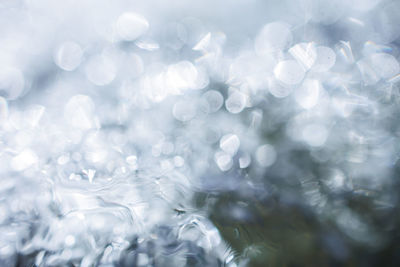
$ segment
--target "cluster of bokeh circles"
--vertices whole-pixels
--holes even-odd
[[[8,0],[0,2],[0,266],[245,266],[251,262],[250,255],[236,250],[223,234],[214,209],[227,220],[244,223],[253,221],[256,216],[250,212],[248,200],[255,198],[268,211],[271,197],[281,204],[305,208],[320,224],[329,223],[343,235],[330,234],[322,244],[335,260],[346,261],[352,253],[351,245],[378,251],[388,245],[397,220],[388,217],[397,207],[396,167],[400,152],[398,119],[400,68],[399,62],[400,2],[387,0],[345,0],[225,1],[200,1],[194,4],[183,1],[92,1]],[[372,218],[349,205],[346,196],[367,198],[371,209],[380,213]],[[217,206],[218,198],[228,193],[240,197],[228,205]]]

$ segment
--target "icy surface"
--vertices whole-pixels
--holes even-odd
[[[400,2],[390,0],[312,1],[304,0],[173,1],[73,1],[28,0],[0,2],[0,266],[319,266],[336,265],[384,266],[398,247],[398,195],[400,72],[399,56]]]

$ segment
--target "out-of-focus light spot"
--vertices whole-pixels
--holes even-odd
[[[294,85],[300,83],[303,79],[305,75],[305,72],[302,66],[298,65],[300,64],[293,60],[286,60],[278,63],[274,69],[274,74],[277,79],[285,84],[290,85]]]
[[[255,40],[255,50],[257,54],[262,55],[268,54],[270,53],[277,52],[286,48],[291,44],[293,37],[289,25],[285,23],[281,22],[274,22],[266,25],[262,28],[260,32],[257,36]]]
[[[327,139],[328,135],[328,131],[325,126],[324,126],[320,124],[316,124],[312,123],[313,124],[306,125],[302,131],[302,139],[309,145],[313,147],[319,147],[324,145]]]
[[[126,157],[126,162],[130,165],[136,165],[137,163],[137,157],[136,155],[133,155]]]
[[[225,106],[228,111],[229,112],[235,114],[239,113],[246,107],[247,101],[247,96],[239,91],[234,91],[228,98],[225,102]]]
[[[138,266],[147,266],[149,263],[149,259],[147,254],[143,253],[138,253],[137,258],[137,262]]]
[[[69,180],[77,181],[81,181],[82,180],[82,176],[78,174],[73,173],[69,175]]]
[[[381,78],[386,79],[391,78],[396,75],[400,72],[400,66],[398,62],[395,57],[389,54],[383,53],[378,53],[371,55],[370,59],[373,66],[373,67]]]
[[[346,178],[344,174],[341,170],[335,169],[333,170],[332,170],[326,182],[327,186],[331,189],[335,191],[337,191],[343,189],[346,184],[345,185],[346,179]]]
[[[244,155],[239,158],[239,167],[243,169],[243,168],[247,168],[251,163],[251,158],[249,154],[245,153]]]
[[[365,85],[371,85],[377,83],[380,79],[379,75],[377,73],[371,65],[371,62],[367,59],[369,58],[364,58],[360,60],[356,63],[356,64],[361,74],[361,76],[363,79]]]
[[[233,164],[232,158],[230,154],[227,153],[222,151],[218,151],[217,153],[216,151],[214,158],[217,165],[220,169],[222,171],[227,171],[232,168]]]
[[[319,81],[317,80],[306,79],[300,87],[295,90],[294,95],[296,101],[299,105],[305,109],[310,109],[314,107],[318,102],[320,89],[321,86]]]
[[[55,52],[54,59],[54,60],[58,67],[59,67],[64,70],[68,71],[72,71],[74,70],[80,65],[82,60],[83,52],[81,48],[77,43],[73,42],[65,42],[59,46]]]
[[[146,33],[149,27],[149,24],[145,17],[139,14],[131,12],[127,12],[120,15],[117,20],[116,26],[116,30],[118,34],[123,40],[128,41],[132,41],[136,39],[145,33]]]
[[[11,163],[11,167],[16,171],[22,171],[29,168],[30,167],[38,162],[38,158],[35,152],[29,149],[26,149],[13,158],[12,157]]]
[[[9,100],[13,100],[19,97],[22,93],[24,89],[25,82],[24,77],[21,71],[15,68],[8,68],[0,67],[0,95]]]
[[[98,149],[97,150],[91,151],[85,153],[85,159],[93,163],[97,163],[104,162],[106,159],[108,155],[107,151],[106,150]]]
[[[72,235],[67,235],[65,238],[65,245],[69,247],[70,247],[74,245],[76,241],[74,236]]]
[[[316,49],[317,56],[313,66],[312,65],[312,70],[316,72],[324,72],[329,70],[335,65],[336,59],[336,55],[334,51],[330,48],[325,46],[317,46]]]
[[[190,120],[194,118],[196,114],[196,107],[190,101],[180,100],[174,104],[172,112],[174,117],[178,120],[185,122]]]
[[[86,75],[89,81],[98,86],[103,86],[108,84],[112,82],[116,76],[117,72],[117,67],[114,61],[109,56],[100,54],[101,55],[96,55],[91,58],[87,64],[85,69]]]
[[[208,113],[212,113],[217,111],[222,107],[224,100],[224,99],[221,93],[215,90],[210,90],[203,94],[202,98],[205,99],[207,106],[207,111]]]
[[[163,160],[160,162],[160,166],[163,171],[171,171],[174,167],[174,166],[170,160]]]
[[[284,98],[291,94],[293,90],[293,86],[287,85],[282,84],[275,79],[274,77],[270,77],[268,80],[268,89],[269,91],[274,97],[279,98]]]
[[[240,140],[237,135],[233,134],[226,134],[228,135],[224,135],[220,140],[220,149],[229,154],[233,157],[237,152],[240,146]]]
[[[82,129],[84,130],[89,129],[95,127],[94,115],[94,111],[95,107],[93,101],[89,96],[83,95],[76,95],[71,97],[67,103],[64,108],[64,117],[70,125],[76,128]]]
[[[196,67],[192,63],[188,61],[182,61],[175,64],[169,66],[166,75],[166,79],[167,87],[173,92],[179,93],[183,90],[192,89],[198,89],[198,83],[197,85],[198,77],[198,71]]]
[[[273,146],[268,144],[261,145],[263,146],[258,147],[255,153],[255,156],[257,161],[260,165],[264,167],[268,167],[275,163],[277,156],[277,154]]]
[[[58,156],[57,162],[59,165],[63,165],[67,164],[70,160],[69,155],[63,155],[59,157]]]
[[[174,164],[176,167],[180,167],[184,166],[185,162],[183,158],[180,156],[175,156],[173,160],[174,160]]]
[[[306,69],[310,69],[313,65],[315,62],[317,57],[317,53],[316,49],[315,44],[311,42],[312,43],[301,43],[297,44],[289,49],[289,53]]]

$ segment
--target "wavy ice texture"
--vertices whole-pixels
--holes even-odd
[[[195,194],[203,193],[239,192],[244,198],[254,195],[262,199],[277,187],[269,182],[268,177],[280,177],[289,184],[297,183],[302,186],[296,194],[284,188],[277,192],[283,203],[299,203],[310,208],[322,221],[329,219],[353,241],[376,248],[385,243],[387,235],[332,196],[340,192],[357,192],[371,198],[378,208],[391,210],[397,200],[391,190],[391,170],[399,155],[397,126],[391,124],[388,118],[397,111],[399,73],[398,46],[400,19],[398,2],[381,0],[323,1],[202,1],[195,3],[178,0],[165,2],[153,0],[134,4],[129,1],[66,1],[32,0],[28,1],[3,1],[0,5],[0,122],[0,265],[9,266],[148,266],[245,266],[249,259],[232,251],[209,216],[211,211],[195,204]],[[310,160],[329,169],[329,174],[319,180],[312,174],[309,163],[295,164],[292,160],[292,151],[307,151]],[[226,217],[243,222],[252,218],[238,203],[234,208],[221,211]],[[345,258],[348,252],[344,249],[332,253],[339,259]]]

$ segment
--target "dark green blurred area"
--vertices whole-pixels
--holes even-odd
[[[238,266],[381,266],[400,266],[400,224],[398,196],[400,189],[398,178],[400,173],[398,161],[387,174],[387,182],[374,191],[355,182],[351,190],[331,191],[324,181],[329,174],[328,167],[335,164],[329,161],[324,163],[316,162],[310,155],[310,151],[300,149],[287,151],[285,157],[290,159],[291,164],[297,170],[307,171],[311,178],[305,181],[296,176],[296,172],[289,172],[293,177],[287,177],[288,173],[277,161],[275,166],[265,172],[261,177],[252,170],[232,170],[226,177],[238,175],[242,179],[237,188],[223,192],[219,191],[196,194],[197,207],[208,209],[210,218],[234,252]],[[317,194],[316,202],[311,206],[307,200],[307,194]],[[305,184],[312,184],[319,191],[307,191]],[[381,199],[391,199],[390,205]],[[322,207],[318,201],[324,201]]]

